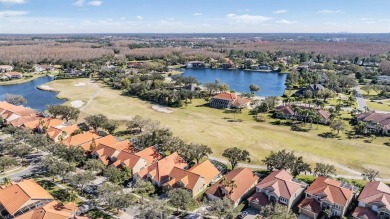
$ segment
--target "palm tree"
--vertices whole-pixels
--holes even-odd
[[[9,186],[10,185],[12,181],[11,178],[7,177],[3,178],[3,180],[2,185],[5,186]]]

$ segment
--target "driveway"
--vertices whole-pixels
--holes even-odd
[[[366,102],[362,94],[361,93],[360,87],[356,86],[358,87],[355,87],[354,89],[356,92],[356,97],[358,105],[358,109],[364,111],[366,110],[367,106]]]
[[[244,210],[242,211],[245,211],[249,214],[245,217],[243,218],[245,219],[255,219],[258,214],[259,214],[259,210],[256,209],[252,207],[248,207]]]

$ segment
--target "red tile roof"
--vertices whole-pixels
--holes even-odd
[[[390,187],[385,184],[382,182],[368,182],[361,193],[358,199],[359,202],[363,202],[367,204],[374,202],[381,203],[383,205],[379,208],[384,208],[390,211]]]
[[[302,189],[306,187],[302,184],[295,181],[292,181],[293,177],[286,171],[282,170],[278,170],[273,172],[261,181],[257,186],[258,187],[262,189],[271,189],[276,195],[281,196],[287,199],[290,199],[292,195],[296,193],[299,189]]]
[[[352,215],[354,218],[365,219],[378,219],[377,215],[370,209],[366,207],[357,207],[354,211]]]
[[[325,199],[328,200],[331,204],[335,203],[342,206],[347,206],[349,202],[354,194],[355,193],[351,190],[346,188],[341,187],[341,182],[331,179],[320,176],[312,183],[306,191],[306,193],[310,194],[311,195],[319,195],[323,194],[326,196],[321,199]]]
[[[211,186],[206,192],[207,194],[222,198],[226,196],[224,193],[223,195],[222,188],[230,193],[231,191],[230,197],[227,198],[231,199],[234,203],[235,202],[241,199],[247,192],[247,191],[254,187],[254,183],[255,185],[257,183],[259,179],[250,169],[246,168],[239,168],[233,170],[227,174],[224,178],[225,178],[225,181],[234,181],[234,182],[237,186],[236,188],[224,187],[222,183],[222,181]]]
[[[320,205],[317,201],[313,199],[305,198],[298,206],[299,208],[303,208],[317,214],[318,215],[322,210]]]

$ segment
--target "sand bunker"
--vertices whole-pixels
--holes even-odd
[[[71,102],[71,106],[75,108],[81,108],[83,106],[84,102],[80,100],[75,101]]]
[[[83,83],[78,83],[73,86],[79,87],[84,86],[87,84]]]
[[[39,89],[47,91],[54,91],[54,88],[51,87],[47,85],[43,85],[37,88],[39,88]]]
[[[153,105],[152,108],[153,109],[159,112],[166,113],[172,113],[174,112],[170,109],[166,107],[159,105]]]

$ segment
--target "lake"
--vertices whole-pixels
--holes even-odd
[[[41,85],[49,82],[54,80],[47,76],[41,77],[25,83],[12,85],[0,85],[0,95],[2,100],[6,93],[12,94],[21,95],[28,100],[26,106],[43,111],[46,109],[46,105],[53,104],[62,104],[66,101],[63,99],[57,99],[56,97],[57,93],[54,92],[42,91],[36,88]]]
[[[253,71],[235,70],[209,69],[185,69],[183,76],[191,76],[197,79],[199,82],[204,83],[213,82],[217,80],[221,83],[225,83],[229,85],[230,89],[239,92],[249,92],[249,85],[254,84],[260,87],[260,91],[255,94],[261,96],[282,96],[285,90],[285,82],[287,77],[287,73],[279,73],[275,72],[267,73]]]

